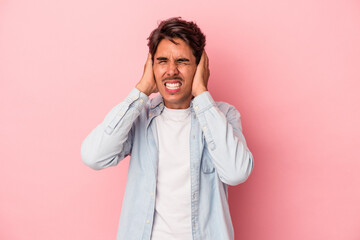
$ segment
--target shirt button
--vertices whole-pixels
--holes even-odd
[[[134,101],[135,100],[137,99],[137,96],[134,96],[132,97]]]
[[[205,125],[203,128],[203,131],[206,131],[207,129],[207,127]]]
[[[154,194],[155,193],[151,192],[151,196],[154,196]]]
[[[196,198],[196,194],[194,192],[193,197],[194,200]]]
[[[199,110],[197,109],[199,108],[197,104],[194,108],[196,109],[194,110]]]
[[[146,223],[149,224],[150,222],[150,220],[146,220]]]
[[[140,103],[143,103],[144,100],[142,99],[140,99]]]

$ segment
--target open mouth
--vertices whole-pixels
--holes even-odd
[[[182,84],[180,83],[182,82],[170,83],[169,82],[164,84],[166,88],[171,89],[169,90],[174,90],[180,88]]]
[[[172,80],[174,81],[166,81],[164,84],[166,91],[168,91],[170,93],[174,93],[179,91],[182,85],[181,81],[176,81]]]

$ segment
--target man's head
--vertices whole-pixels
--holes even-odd
[[[151,53],[153,62],[153,71],[157,87],[164,100],[165,104],[168,108],[185,108],[189,107],[192,96],[192,87],[193,79],[205,45],[205,36],[195,23],[185,21],[179,18],[171,18],[160,23],[158,27],[150,35],[148,44],[150,53]]]
[[[176,44],[173,40],[174,38],[178,38],[184,41],[192,50],[192,52],[196,59],[196,64],[198,64],[200,60],[203,51],[206,43],[205,35],[201,32],[200,28],[193,22],[189,22],[181,19],[181,16],[176,18],[171,18],[160,22],[157,28],[153,30],[148,38],[148,45],[149,49],[154,61],[154,56],[157,50],[158,46],[162,39],[167,39],[171,41]]]

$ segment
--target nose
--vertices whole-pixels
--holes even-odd
[[[167,75],[170,76],[178,75],[179,74],[178,67],[176,63],[170,61],[168,65],[167,71]]]

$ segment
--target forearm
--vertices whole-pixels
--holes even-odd
[[[144,107],[149,97],[137,89],[133,89],[127,97],[119,104],[112,109],[106,116],[102,123],[101,123],[94,129],[90,133],[83,142],[81,146],[81,156],[84,163],[94,169],[102,169],[111,166],[117,165],[119,161],[126,157],[131,152],[131,131],[132,125]]]
[[[246,142],[241,130],[240,114],[235,108],[227,104],[224,104],[219,107],[223,108],[220,110],[212,98],[209,92],[205,92],[197,96],[193,101],[194,107],[207,144],[209,153],[213,160],[217,172],[221,180],[225,183],[231,185],[236,185],[245,181],[250,174],[253,168],[253,157],[246,144]]]

